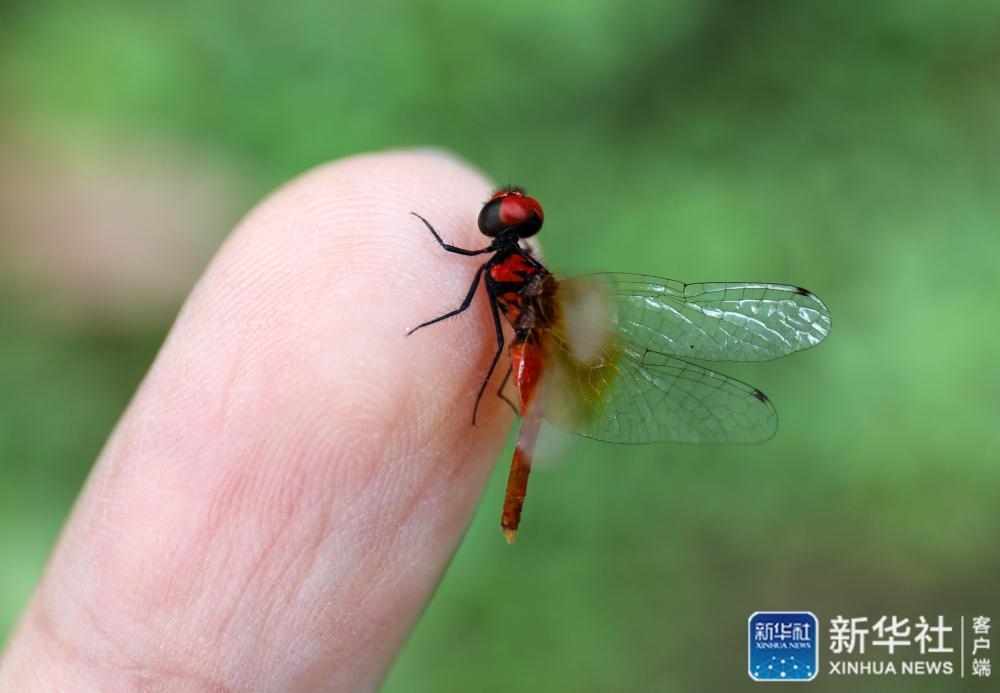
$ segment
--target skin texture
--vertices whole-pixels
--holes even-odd
[[[474,249],[487,245],[474,220],[491,187],[477,172],[439,152],[398,152],[353,157],[310,171],[270,196],[238,225],[192,292],[149,372],[101,453],[55,548],[45,572],[0,661],[0,691],[163,690],[363,691],[376,689],[437,583],[464,532],[511,422],[511,412],[498,398],[486,396],[480,408],[478,427],[470,427],[472,403],[495,344],[486,298],[480,294],[467,313],[405,338],[407,328],[458,306],[481,259],[445,253],[410,211],[420,211],[448,243]]]

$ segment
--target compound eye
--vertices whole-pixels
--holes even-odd
[[[494,237],[508,230],[514,230],[521,239],[531,236],[540,230],[545,216],[540,205],[535,199],[525,195],[519,188],[499,190],[483,208],[479,216],[479,228],[483,234]]]

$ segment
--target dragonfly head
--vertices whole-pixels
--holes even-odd
[[[495,237],[512,230],[520,238],[530,237],[539,231],[545,218],[541,206],[534,198],[527,196],[520,187],[506,186],[496,191],[482,208],[478,221],[479,230],[486,236]]]

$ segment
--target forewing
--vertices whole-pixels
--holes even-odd
[[[579,295],[591,296],[599,293],[604,295],[611,323],[623,342],[632,345],[637,352],[648,350],[667,355],[713,361],[762,361],[774,359],[816,345],[827,336],[831,323],[829,311],[818,297],[804,289],[789,285],[762,283],[685,283],[653,276],[622,273],[589,274],[560,282],[563,301],[572,304]]]

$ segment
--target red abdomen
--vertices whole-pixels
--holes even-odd
[[[520,412],[522,416],[533,401],[536,393],[536,387],[542,375],[544,362],[540,345],[533,341],[516,341],[510,345],[510,354],[513,378],[518,391],[520,402]]]

